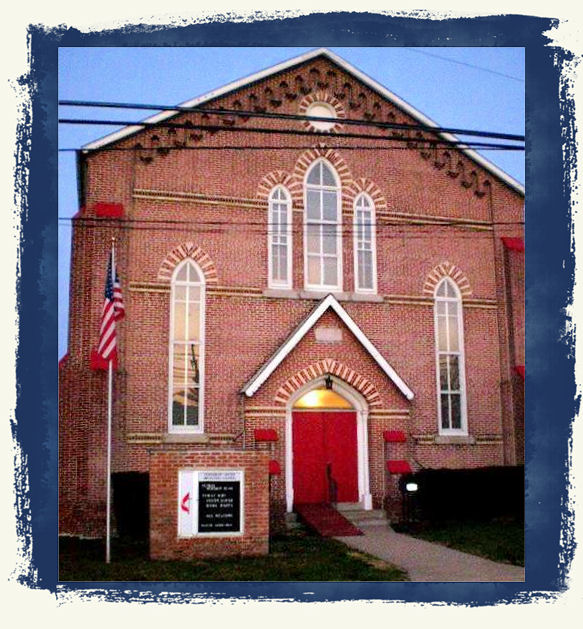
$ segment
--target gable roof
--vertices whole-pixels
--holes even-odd
[[[306,62],[321,56],[328,59],[394,104],[400,108],[423,125],[438,129],[439,125],[382,85],[334,53],[325,48],[318,48],[256,73],[247,77],[237,80],[205,94],[178,105],[176,107],[184,108],[200,106],[208,101],[249,85],[269,76]],[[524,186],[484,157],[473,150],[460,145],[458,148],[474,161],[504,182],[515,191],[524,196]],[[103,148],[109,144],[123,139],[145,128],[138,124],[128,126],[83,146],[81,150],[86,151]],[[143,122],[151,124],[164,121],[180,113],[178,110],[167,110],[146,118]],[[437,134],[446,141],[457,142],[460,140],[455,135],[441,132]]]
[[[328,294],[298,326],[274,354],[244,386],[241,392],[250,397],[256,392],[328,309],[332,309],[340,318],[359,341],[383,371],[407,399],[412,400],[414,396],[413,392],[384,358],[373,344],[366,336],[332,294]]]

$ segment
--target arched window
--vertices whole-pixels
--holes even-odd
[[[292,242],[292,219],[290,195],[283,186],[278,186],[272,190],[269,199],[268,235],[268,283],[271,288],[292,288],[292,254],[291,250]]]
[[[437,368],[439,432],[443,434],[467,434],[463,335],[462,304],[459,292],[455,284],[449,278],[445,278],[436,286],[434,306]]]
[[[356,199],[354,205],[354,253],[355,275],[355,291],[360,292],[367,292],[372,293],[376,292],[376,253],[375,230],[375,216],[374,205],[371,198],[362,192]]]
[[[204,276],[192,260],[187,259],[176,268],[172,277],[171,292],[169,371],[169,432],[203,432],[203,411],[204,353],[204,308],[205,304],[204,285]]]
[[[336,174],[330,165],[320,159],[308,170],[305,186],[305,233],[305,286],[309,289],[316,289],[342,291],[341,233],[340,188]]]

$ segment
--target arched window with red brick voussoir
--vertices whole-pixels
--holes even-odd
[[[174,270],[171,281],[169,371],[168,431],[172,433],[203,433],[204,363],[204,334],[205,288],[204,275],[196,263],[191,258],[186,258]]]
[[[270,288],[281,289],[292,289],[292,223],[291,198],[289,193],[284,186],[278,185],[271,192],[269,196],[268,237],[268,284]]]
[[[325,159],[318,159],[308,170],[305,178],[304,205],[304,285],[306,289],[331,292],[342,292],[342,250],[341,193],[338,175],[332,166]]]
[[[458,287],[449,277],[445,277],[437,285],[434,292],[434,309],[438,406],[438,429],[440,435],[468,435],[465,384],[465,372],[462,299]]]

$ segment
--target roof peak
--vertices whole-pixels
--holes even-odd
[[[325,57],[359,80],[382,97],[388,100],[424,126],[439,128],[438,124],[381,84],[327,48],[320,47],[303,53],[297,56],[231,82],[223,86],[177,105],[176,108],[196,107],[214,99],[278,73],[321,56]],[[460,147],[463,152],[471,159],[490,172],[524,197],[524,186],[480,154],[471,149]],[[139,124],[130,125],[83,146],[81,150],[85,152],[102,148],[112,143],[123,139],[145,128]],[[142,122],[150,124],[164,121],[180,112],[177,110],[166,110],[147,118]],[[444,140],[451,142],[460,142],[452,133],[439,133]]]

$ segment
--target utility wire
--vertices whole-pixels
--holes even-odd
[[[439,238],[446,239],[451,239],[453,235],[446,233],[437,233],[433,231],[430,233],[412,233],[403,230],[397,231],[396,230],[389,233],[385,231],[381,232],[377,232],[376,237],[377,242],[381,242],[385,240],[402,239],[412,240],[433,239]],[[150,233],[161,232],[178,232],[184,234],[187,229],[174,226],[141,227],[124,225],[120,225],[116,229],[120,231],[136,233],[142,231]],[[477,230],[473,231],[455,234],[455,238],[456,242],[465,239],[475,240],[477,238],[482,238],[491,240],[492,236],[491,231]],[[228,230],[214,228],[210,228],[205,230],[198,230],[197,233],[207,235],[224,235]],[[83,225],[83,229],[103,229],[112,230],[112,225],[90,224],[88,225]],[[269,234],[269,232],[256,230],[255,231],[247,230],[247,233],[263,238]],[[344,231],[337,234],[340,236],[352,237],[353,232]],[[303,230],[296,230],[292,233],[299,235],[303,234]],[[61,223],[60,227],[64,228],[69,226]],[[429,226],[433,228],[436,226]]]
[[[99,150],[126,152],[136,152],[157,151],[161,152],[183,150],[237,150],[241,151],[248,150],[273,150],[282,151],[286,150],[295,151],[315,148],[314,144],[306,145],[287,146],[233,145],[209,146],[166,146],[144,147],[108,147],[100,148]],[[326,143],[325,149],[352,150],[381,150],[385,151],[390,150],[394,151],[403,150],[413,150],[413,148],[408,146],[366,146],[344,145],[331,145]],[[521,146],[499,145],[486,145],[485,147],[480,143],[475,143],[469,142],[464,144],[465,148],[475,148],[484,151],[524,151],[525,147]],[[58,152],[81,152],[85,149],[79,148],[70,148],[59,148]],[[455,151],[458,147],[452,147],[444,145],[434,148],[450,148]],[[424,146],[428,150],[434,147]],[[417,145],[416,149],[421,148]]]
[[[461,65],[493,74],[519,82],[524,83],[524,79],[523,79],[494,70],[473,64],[447,57],[414,48],[404,48],[409,52],[413,52],[436,58],[456,64]]]
[[[334,118],[302,115],[298,114],[288,114],[242,110],[221,108],[217,109],[202,107],[165,106],[146,104],[64,100],[59,102],[60,106],[83,107],[156,110],[180,113],[195,113],[232,116],[240,116],[283,120],[308,121],[319,121],[345,125],[369,126],[381,129],[398,129],[414,131],[424,131],[434,133],[449,133],[467,136],[474,136],[517,141],[525,141],[525,136],[521,135],[446,127],[442,127],[418,124],[411,124],[347,118]],[[145,124],[142,122],[130,124]]]
[[[229,220],[193,220],[168,218],[152,219],[128,218],[115,218],[114,221],[122,223],[145,223],[149,224],[164,223],[189,224],[196,225],[256,225],[260,226],[265,225],[265,221],[242,221],[236,222]],[[524,224],[524,221],[489,221],[482,224],[487,225],[497,225]],[[108,217],[81,216],[74,220],[103,222]],[[371,225],[382,224],[386,224],[392,220],[394,224],[403,224],[403,222],[389,218],[381,223],[374,222],[366,223]],[[448,220],[448,224],[456,224],[467,225],[467,221],[458,220],[454,218]],[[60,215],[57,220],[73,220],[73,217],[64,216]],[[293,225],[293,222],[281,222],[277,225]],[[412,224],[417,226],[416,220],[421,220],[421,216],[419,219],[411,218]],[[427,218],[432,218],[428,214]]]
[[[204,125],[155,122],[143,122],[137,123],[129,121],[93,120],[70,119],[66,118],[57,120],[61,124],[116,126],[133,126],[178,129],[201,130],[216,132],[257,133],[271,135],[290,135],[327,137],[344,138],[369,139],[415,143],[426,142],[431,147],[454,147],[466,148],[468,144],[463,141],[433,140],[424,138],[391,137],[376,135],[353,133],[333,133],[314,131],[307,131],[288,129],[272,129],[261,127],[243,127],[212,125]],[[488,144],[484,142],[480,147],[514,147],[514,145]],[[144,149],[157,147],[143,147]]]
[[[115,224],[130,227],[135,226],[141,229],[146,229],[151,225],[155,228],[162,225],[178,226],[182,229],[207,227],[211,228],[222,227],[230,230],[234,229],[252,231],[259,231],[252,228],[258,227],[262,231],[269,227],[267,221],[245,221],[241,222],[225,221],[212,221],[172,219],[123,219],[115,218]],[[500,221],[476,225],[454,219],[430,224],[431,229],[438,227],[460,227],[474,229],[481,229],[485,227],[507,225],[524,225],[524,221]],[[367,223],[366,226],[377,227],[400,227],[427,228],[429,225],[417,223],[415,219],[403,220],[389,219]],[[111,227],[106,217],[69,217],[61,216],[57,219],[62,223],[75,221],[91,226],[95,225]],[[280,228],[291,228],[291,232],[303,233],[303,223],[301,228],[295,227],[293,222],[283,222],[273,226],[267,230],[274,233],[281,233]],[[356,228],[343,223],[340,230],[336,229],[324,230],[336,233],[340,231],[351,234]],[[310,223],[317,226],[321,223]]]

